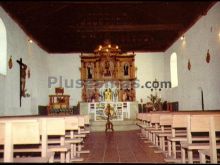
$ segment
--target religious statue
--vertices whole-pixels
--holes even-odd
[[[127,101],[127,94],[126,90],[124,90],[122,96],[122,101]]]
[[[124,76],[128,76],[128,69],[129,67],[127,63],[124,65]]]
[[[95,97],[94,97],[96,102],[100,101],[100,96],[101,96],[98,90],[95,88],[95,92],[94,93]]]
[[[107,88],[104,92],[104,97],[105,101],[112,101],[112,92],[110,88],[108,90]]]
[[[109,61],[105,61],[105,67],[104,72],[104,76],[111,76],[110,68],[110,64]]]
[[[87,67],[88,75],[88,79],[92,79],[92,68],[89,64]]]
[[[118,96],[119,92],[118,89],[115,89],[114,94],[114,101],[118,101]]]
[[[133,88],[132,87],[130,94],[130,101],[135,101],[135,92]]]

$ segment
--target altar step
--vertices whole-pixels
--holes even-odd
[[[127,119],[123,121],[110,121],[113,123],[114,131],[123,131],[138,130],[139,128],[136,124],[136,120],[131,120],[131,119],[129,120]],[[105,130],[106,121],[90,121],[91,125],[91,132],[104,132]]]

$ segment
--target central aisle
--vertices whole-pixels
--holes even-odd
[[[154,149],[147,146],[150,144],[146,144],[138,137],[137,133],[141,131],[123,131],[119,132],[113,132],[115,133],[107,132],[109,133],[101,132],[91,132],[85,142],[85,148],[89,149],[90,150],[90,154],[82,154],[82,157],[84,157],[84,162],[96,162],[101,163],[106,162],[116,162],[120,163],[123,162],[127,162],[154,163],[165,163],[164,161],[164,157],[162,154],[158,154],[154,153]]]

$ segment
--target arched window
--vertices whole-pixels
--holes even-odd
[[[1,18],[0,19],[0,74],[6,75],[7,71],[7,45],[6,30],[5,26]]]
[[[175,87],[179,86],[178,85],[178,79],[177,64],[177,55],[175,52],[171,54],[170,61],[170,66],[171,80],[172,88]]]

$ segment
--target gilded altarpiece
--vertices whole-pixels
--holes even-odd
[[[95,50],[93,54],[81,54],[81,68],[80,68],[82,84],[82,101],[87,102],[108,102],[131,101],[136,101],[136,94],[134,86],[136,78],[136,74],[135,59],[135,53],[129,54],[124,54],[120,53],[118,46],[113,46],[108,43],[107,42],[104,46],[100,46]]]

